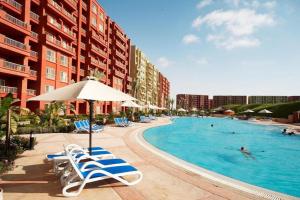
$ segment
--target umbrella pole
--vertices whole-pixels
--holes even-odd
[[[89,126],[89,152],[91,156],[92,154],[92,127],[93,119],[93,115],[94,109],[93,111],[94,105],[94,100],[90,100],[88,101],[89,103],[89,110],[90,108],[89,117],[89,123],[90,121]]]

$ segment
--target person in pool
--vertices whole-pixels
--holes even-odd
[[[287,129],[285,129],[287,128],[283,129],[282,134],[286,134],[287,133]]]
[[[240,149],[241,153],[243,153],[244,156],[248,158],[249,157],[253,159],[255,159],[254,155],[253,157],[251,153],[252,152],[249,152],[246,148],[242,146]]]
[[[211,124],[211,128],[212,127],[215,125]]]

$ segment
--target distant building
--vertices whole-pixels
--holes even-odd
[[[187,110],[191,110],[194,108],[196,108],[198,110],[205,109],[209,109],[209,102],[208,95],[200,95],[182,94],[178,94],[176,97],[176,102],[177,108],[183,108]]]
[[[249,96],[248,99],[248,104],[269,104],[284,103],[288,101],[288,97],[286,96]]]
[[[289,102],[300,101],[300,96],[289,96],[288,99]]]
[[[242,104],[247,104],[247,96],[213,96],[213,108],[215,108],[226,105],[237,104],[244,105]]]
[[[167,108],[168,106],[168,101],[170,94],[170,83],[166,77],[161,73],[159,71],[158,76],[159,74],[158,85],[158,106],[161,107]]]

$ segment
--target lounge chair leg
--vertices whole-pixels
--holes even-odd
[[[79,195],[83,189],[86,183],[86,181],[80,181],[72,182],[77,178],[79,177],[75,174],[74,176],[70,178],[70,179],[63,188],[62,190],[62,194],[67,197],[74,197]],[[72,192],[68,192],[68,190],[72,188],[77,187],[78,185],[79,187],[76,191]]]

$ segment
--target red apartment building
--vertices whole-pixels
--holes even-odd
[[[300,96],[289,96],[288,99],[289,103],[290,102],[300,101]]]
[[[163,107],[167,108],[168,104],[168,101],[167,103],[170,93],[170,83],[166,77],[164,77],[159,71],[159,84],[158,91],[159,89],[158,94],[158,105],[159,107]]]
[[[247,96],[213,96],[213,107],[215,108],[226,105],[234,104],[238,104],[242,105],[247,104]]]
[[[131,89],[131,76],[129,78],[130,40],[119,26],[107,16],[100,4],[95,0],[0,0],[0,93],[0,97],[4,96],[8,93],[12,93],[15,97],[20,99],[20,105],[23,107],[28,107],[34,110],[38,108],[43,109],[45,104],[41,102],[26,102],[27,99],[33,96],[38,95],[83,79],[93,70],[97,69],[104,74],[101,82],[123,91],[129,93]],[[120,110],[118,104],[106,102],[96,105],[96,112],[103,113]],[[86,103],[82,102],[74,103],[77,113],[86,113],[88,108]]]
[[[176,95],[176,102],[177,108],[183,108],[187,110],[191,110],[194,108],[196,108],[198,110],[204,109],[208,109],[210,108],[209,104],[209,100],[208,95],[199,95],[183,94],[180,94]]]

